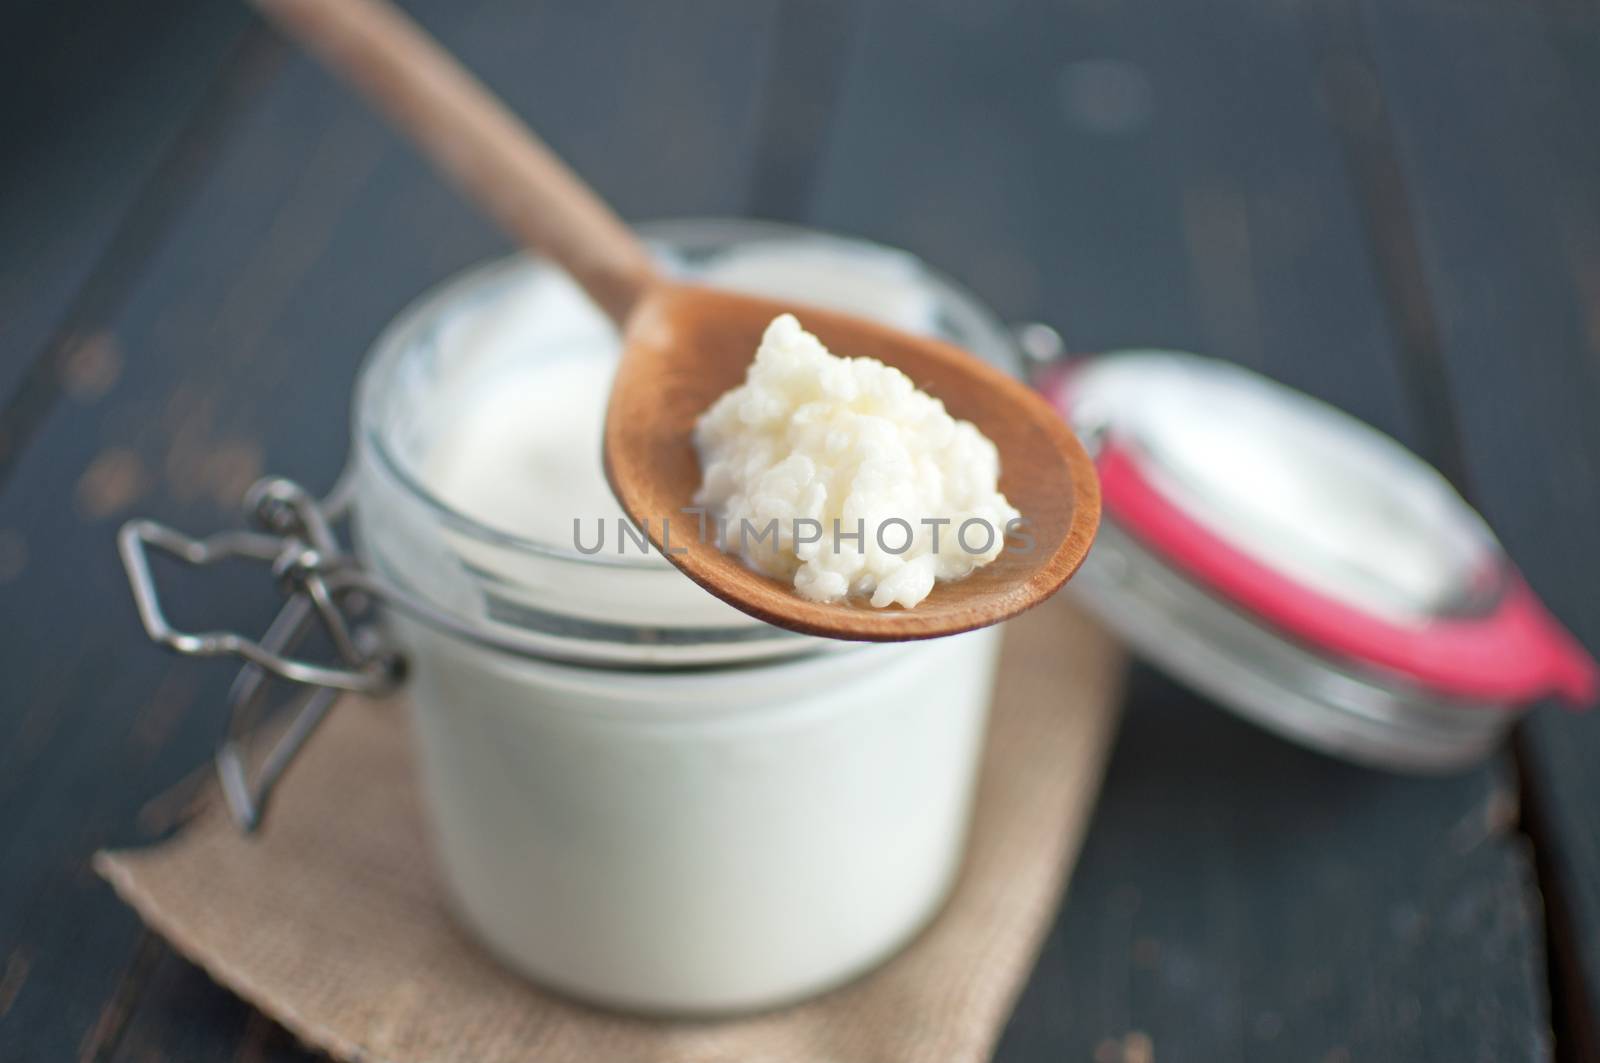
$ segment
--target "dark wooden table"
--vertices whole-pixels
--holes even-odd
[[[1149,0],[973,0],[431,3],[415,9],[629,217],[756,214],[861,234],[912,249],[976,289],[1006,315],[1055,323],[1077,349],[1159,344],[1224,355],[1328,399],[1387,430],[1435,461],[1488,516],[1537,589],[1592,648],[1600,637],[1600,15],[1580,0],[1247,0],[1198,6]],[[299,1059],[292,1040],[146,933],[87,867],[93,849],[159,833],[171,811],[147,803],[202,762],[216,738],[227,670],[168,659],[140,637],[111,539],[120,520],[140,512],[202,530],[234,521],[240,490],[265,469],[326,489],[343,461],[351,380],[367,343],[410,296],[506,245],[361,107],[232,4],[206,0],[121,5],[27,0],[11,6],[0,48],[0,624],[0,1061]],[[1413,780],[1351,768],[1270,738],[1142,669],[1070,896],[997,1054],[1001,1060],[1592,1060],[1600,983],[1600,722],[1542,708],[1486,766],[1449,779]],[[242,578],[182,590],[196,615],[259,628],[272,592]]]

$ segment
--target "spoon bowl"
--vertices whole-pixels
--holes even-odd
[[[558,263],[622,329],[625,347],[609,407],[604,437],[606,474],[619,501],[675,566],[723,600],[771,624],[807,633],[851,640],[907,640],[952,634],[1002,621],[1047,598],[1071,576],[1086,555],[1099,520],[1098,480],[1087,455],[1059,415],[1026,386],[955,347],[839,313],[677,283],[660,276],[644,246],[606,204],[486,88],[389,0],[253,0],[260,10],[353,84],[417,144],[434,164],[515,238]],[[874,609],[862,603],[818,604],[751,570],[699,532],[700,520],[688,513],[701,478],[691,435],[696,419],[723,393],[742,382],[766,326],[780,312],[795,312],[804,325],[838,354],[872,357],[903,370],[917,386],[940,398],[955,417],[971,421],[998,447],[1002,470],[1000,488],[1026,521],[1031,542],[1005,546],[996,560],[961,580],[940,584],[914,609]]]
[[[655,283],[636,303],[624,329],[624,350],[607,412],[604,442],[605,475],[624,508],[668,560],[705,589],[742,611],[783,628],[815,635],[863,641],[899,641],[949,635],[996,623],[1039,603],[1060,588],[1084,560],[1099,522],[1099,483],[1090,458],[1060,415],[1027,386],[960,348],[842,313],[777,300],[664,281]],[[695,422],[720,395],[742,383],[767,324],[780,313],[792,313],[835,354],[876,358],[905,372],[916,386],[941,399],[953,417],[971,421],[997,446],[1001,460],[1000,488],[1025,521],[993,562],[956,581],[940,582],[916,608],[873,608],[862,599],[820,604],[800,597],[791,585],[750,570],[736,554],[723,552],[693,507],[702,472],[692,438]]]

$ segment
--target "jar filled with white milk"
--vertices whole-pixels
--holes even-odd
[[[396,611],[387,620],[407,659],[418,754],[441,878],[458,917],[503,961],[550,988],[620,1008],[669,1013],[714,1013],[779,1005],[841,984],[885,959],[935,915],[961,864],[999,637],[996,628],[931,642],[864,645],[821,641],[773,629],[714,599],[630,535],[601,472],[600,443],[607,392],[619,349],[616,331],[561,273],[523,256],[479,268],[423,298],[377,342],[355,402],[354,527],[364,565],[431,608],[434,619]],[[746,222],[691,222],[645,228],[668,270],[711,283],[850,311],[948,339],[1015,370],[1010,337],[977,302],[906,254],[853,240]]]

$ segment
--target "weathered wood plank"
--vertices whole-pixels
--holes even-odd
[[[56,411],[0,501],[0,538],[29,556],[0,601],[22,694],[0,709],[0,802],[23,810],[17,837],[0,838],[0,860],[41,871],[0,882],[0,940],[20,942],[0,971],[0,1043],[52,1059],[70,1055],[103,1015],[115,1036],[94,1046],[129,1057],[212,1058],[265,1045],[274,1059],[291,1051],[193,968],[142,948],[130,921],[81,870],[92,844],[129,830],[136,795],[153,793],[197,761],[212,738],[222,676],[170,665],[138,646],[108,542],[116,517],[135,507],[199,527],[219,522],[243,474],[266,464],[326,487],[342,447],[344,398],[357,352],[405,293],[497,245],[495,238],[305,66],[296,63],[220,145],[215,170],[125,299],[100,321],[136,367],[91,407]],[[991,20],[980,5],[943,4],[925,21],[892,4],[874,13],[845,94],[844,119],[818,184],[814,220],[912,246],[976,286],[1010,315],[1037,314],[1062,325],[1081,347],[1160,341],[1231,355],[1347,405],[1419,446],[1424,433],[1404,394],[1381,292],[1365,264],[1358,209],[1320,116],[1301,31],[1269,4],[1223,26],[1150,5],[1039,7],[1002,2]],[[1102,810],[1066,909],[1000,1058],[1326,1057],[1538,1058],[1541,1034],[1537,928],[1527,908],[1526,863],[1506,825],[1514,778],[1506,764],[1450,782],[1406,782],[1345,768],[1270,740],[1148,674],[1140,674]],[[638,10],[618,3],[579,13],[556,6],[422,12],[632,214],[736,211],[751,169],[749,153],[681,160],[708,137],[757,135],[745,101],[756,73],[734,55],[764,55],[737,26],[650,23],[650,47],[681,56],[687,38],[713,33],[714,61],[688,74],[639,45],[618,69],[588,33],[633,25]],[[629,103],[628,83],[711,111],[710,127],[689,135]],[[196,614],[234,602],[231,619],[261,619],[267,600],[236,579],[191,595]],[[125,1016],[112,983],[131,966],[150,982]],[[532,23],[572,57],[551,65],[523,27]],[[571,100],[561,90],[582,80],[618,92]],[[629,135],[658,167],[630,166]],[[194,993],[204,1022],[179,1008]],[[83,586],[58,586],[70,566]]]
[[[1596,141],[1594,105],[1600,97],[1600,12],[1581,5],[1453,5],[1409,2],[1363,6],[1420,233],[1427,281],[1437,307],[1446,375],[1439,385],[1460,405],[1461,451],[1468,489],[1537,590],[1590,648],[1600,648],[1600,568],[1593,545],[1600,520],[1600,233],[1600,141]],[[1545,708],[1522,731],[1522,747],[1533,832],[1543,861],[1559,992],[1558,1037],[1568,1058],[1594,1058],[1600,1048],[1600,775],[1600,730],[1593,721]]]
[[[136,837],[138,806],[200,764],[217,736],[228,669],[172,661],[143,643],[111,541],[118,520],[140,511],[198,530],[233,522],[239,490],[268,468],[326,490],[344,457],[350,385],[363,349],[406,300],[461,266],[507,246],[370,115],[310,62],[296,59],[209,140],[202,176],[158,241],[115,267],[130,276],[122,294],[71,327],[115,344],[122,371],[94,394],[44,409],[0,496],[1,609],[10,695],[0,705],[0,803],[8,813],[0,844],[0,968],[8,979],[0,1032],[5,1058],[49,1060],[116,1053],[125,1040],[164,1057],[214,1058],[244,1034],[243,1013],[218,1008],[215,1038],[169,1022],[178,1001],[118,990],[127,971],[150,977],[137,924],[86,867],[95,846]],[[616,0],[596,4],[432,3],[418,12],[630,216],[737,213],[747,193],[758,83],[763,76],[772,4],[725,3],[647,8]],[[174,583],[181,617],[258,627],[270,613],[271,589],[240,572]],[[158,948],[150,992],[190,993],[195,975],[171,976]]]
[[[0,172],[0,332],[0,400],[10,399],[52,338],[59,347],[73,340],[57,332],[112,242],[133,236],[124,229],[132,212],[145,216],[161,209],[151,198],[181,178],[178,173],[157,171],[227,61],[238,56],[237,46],[250,20],[243,5],[171,0],[148,4],[35,3],[8,10],[0,50],[0,137],[5,159]]]
[[[1547,1053],[1538,901],[1516,824],[1515,776],[1506,763],[1448,780],[1417,780],[1355,769],[1287,746],[1150,672],[1135,672],[1124,729],[1069,897],[997,1058],[1001,1061],[1057,1058],[1140,1059],[1147,1045],[1157,1060],[1538,1060]]]
[[[1171,345],[1229,357],[1333,401],[1409,441],[1416,435],[1394,364],[1394,343],[1359,232],[1360,212],[1343,177],[1343,160],[1322,113],[1308,46],[1291,8],[1267,2],[1240,2],[1227,20],[1185,14],[1147,3],[1061,5],[1006,0],[986,5],[943,4],[919,19],[904,5],[881,5],[860,46],[814,212],[817,222],[905,245],[969,284],[1009,317],[1039,316],[1060,328],[1074,350]]]
[[[910,247],[969,283],[1010,317],[1038,316],[1059,326],[1077,349],[1168,344],[1237,359],[1346,407],[1418,447],[1429,434],[1408,395],[1396,328],[1364,234],[1363,209],[1327,110],[1316,42],[1290,4],[1231,4],[1228,18],[1156,3],[1050,4],[879,4],[865,28],[820,182],[814,221]],[[1271,739],[1149,673],[1139,673],[1096,821],[1062,916],[1000,1049],[999,1059],[1543,1058],[1545,1031],[1541,935],[1527,854],[1514,825],[1515,773],[1507,757],[1453,780],[1404,780],[1345,766]]]
[[[837,108],[838,96],[859,36],[859,25],[865,3],[861,0],[786,0],[780,3],[770,45],[769,68],[762,88],[758,143],[754,156],[746,213],[754,217],[800,223],[807,217],[816,194],[816,184]]]

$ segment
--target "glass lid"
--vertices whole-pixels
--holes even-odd
[[[1121,444],[1138,450],[1141,468],[1163,493],[1216,535],[1308,587],[1351,606],[1403,622],[1480,612],[1491,606],[1500,591],[1502,552],[1487,526],[1436,471],[1392,439],[1328,405],[1229,364],[1171,352],[1129,352],[1086,365],[1077,386],[1083,398],[1073,414],[1083,424],[1111,419]]]
[[[1401,768],[1442,768],[1467,763],[1492,749],[1520,710],[1551,694],[1578,706],[1593,702],[1599,682],[1594,661],[1542,607],[1481,518],[1435,470],[1395,441],[1329,405],[1228,363],[1177,352],[1128,350],[1079,361],[1041,385],[1088,442],[1101,478],[1105,521],[1095,550],[1072,586],[1078,597],[1142,653],[1227,706],[1305,744],[1357,759]]]

